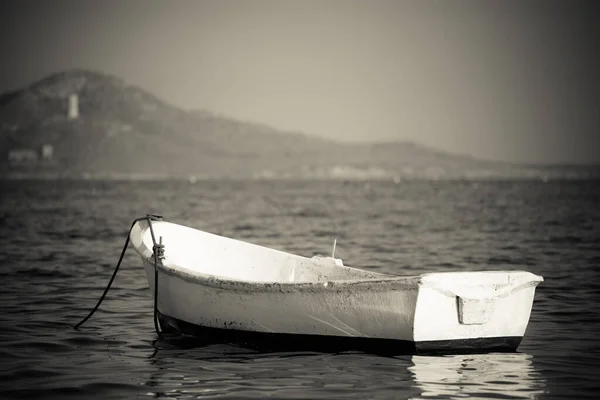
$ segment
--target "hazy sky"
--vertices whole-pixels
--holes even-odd
[[[445,150],[504,160],[543,162],[600,162],[600,78],[598,21],[600,16],[594,1],[484,1],[433,0],[409,1],[297,0],[182,1],[72,0],[3,0],[0,6],[1,91],[21,87],[54,72],[76,67],[110,73],[148,90],[172,104],[187,108],[202,108],[235,117],[340,140],[410,140]]]

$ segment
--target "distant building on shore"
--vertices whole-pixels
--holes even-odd
[[[39,149],[39,151],[29,148],[19,148],[11,149],[8,154],[8,162],[11,167],[31,167],[36,166],[39,164],[48,164],[54,162],[54,150],[52,145],[44,144]]]
[[[53,158],[53,146],[48,144],[45,144],[41,146],[40,154],[41,152],[41,159],[45,161],[51,161]]]
[[[37,164],[38,159],[38,155],[34,150],[25,148],[17,148],[9,151],[8,155],[8,159],[9,165],[14,166],[32,166]]]

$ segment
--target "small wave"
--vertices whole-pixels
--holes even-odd
[[[62,339],[62,342],[70,346],[80,347],[84,347],[105,344],[105,340],[100,337],[87,335],[83,335],[79,336],[75,336],[67,338]]]
[[[250,224],[238,224],[233,227],[233,231],[236,232],[247,232],[256,230],[256,227]]]
[[[78,240],[82,239],[93,240],[112,240],[116,238],[126,238],[129,231],[127,231],[96,227],[97,228],[89,227],[83,227],[79,229],[55,230],[55,228],[46,230],[41,230],[39,234],[49,239],[61,241],[68,240]]]
[[[339,238],[341,236],[339,232],[336,232],[328,230],[314,230],[310,233],[316,237]]]
[[[45,269],[37,267],[33,267],[26,269],[18,269],[10,271],[6,271],[2,274],[0,276],[4,275],[7,276],[22,276],[42,278],[73,278],[75,275],[72,273],[58,269]]]
[[[298,209],[300,210],[295,210],[292,212],[292,216],[296,217],[307,218],[326,218],[330,217],[330,214],[326,212],[320,210],[310,209]]]
[[[584,242],[584,238],[582,236],[570,235],[564,235],[560,236],[551,236],[548,238],[548,242],[552,244],[578,244]]]
[[[0,376],[3,380],[14,379],[14,380],[21,379],[26,379],[35,378],[37,379],[54,377],[63,375],[61,373],[55,370],[40,368],[14,368],[6,374]]]
[[[515,258],[504,256],[493,256],[487,259],[487,263],[491,265],[524,265],[533,266],[537,265],[537,261],[532,258]]]
[[[48,341],[27,341],[26,343],[28,349],[34,349],[46,353],[64,353],[70,351],[71,347],[65,344]]]

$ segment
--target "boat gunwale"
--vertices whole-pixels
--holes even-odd
[[[158,263],[159,272],[193,283],[217,289],[256,292],[280,292],[328,290],[381,290],[417,290],[421,280],[421,276],[399,276],[382,274],[382,278],[339,280],[307,281],[295,282],[265,281],[251,281],[231,279],[215,275],[189,272],[176,265],[165,265]],[[142,257],[150,267],[154,268],[154,262],[152,258]]]
[[[341,269],[347,269],[370,273],[379,276],[372,278],[338,280],[334,279],[315,281],[299,281],[295,282],[273,281],[256,281],[238,280],[216,275],[193,272],[186,268],[176,264],[164,264],[161,260],[158,264],[159,271],[168,275],[176,277],[186,281],[217,289],[228,289],[237,291],[266,292],[308,291],[337,289],[370,290],[377,289],[382,291],[387,290],[417,290],[421,279],[420,275],[399,276],[345,266],[336,266]],[[148,224],[143,224],[139,222],[135,224],[140,239],[132,241],[136,252],[150,267],[154,269],[154,259],[151,250],[141,238],[149,228]],[[289,254],[310,261],[310,258],[250,243],[254,246],[263,247],[277,252]],[[229,240],[239,241],[240,240],[223,237]],[[182,225],[187,228],[196,229]]]
[[[526,281],[517,285],[504,287],[500,292],[488,297],[487,298],[491,300],[496,300],[500,299],[505,298],[520,290],[532,287],[537,287],[541,281],[537,280],[533,280],[529,281]],[[451,290],[445,288],[439,285],[434,285],[428,282],[421,282],[420,285],[421,288],[426,288],[435,290],[441,294],[448,297],[463,297],[467,298],[472,297],[476,298],[478,296],[462,296],[458,294]],[[521,271],[514,271],[517,272],[523,272]]]
[[[327,279],[329,280],[288,282],[280,281],[250,281],[233,279],[221,276],[190,271],[189,269],[176,264],[166,264],[159,262],[158,267],[160,272],[179,278],[185,281],[217,289],[256,292],[289,292],[302,290],[306,291],[325,290],[376,290],[380,291],[391,290],[417,290],[421,288],[429,288],[439,291],[446,296],[457,296],[453,292],[438,286],[439,284],[428,279],[431,275],[448,274],[459,274],[469,272],[483,273],[514,272],[529,274],[533,279],[522,283],[516,287],[512,287],[509,291],[494,296],[500,298],[508,296],[513,292],[527,287],[536,286],[544,280],[541,276],[522,270],[453,271],[439,272],[431,272],[415,275],[395,275],[345,266],[337,267],[371,273],[379,276],[372,278],[350,279]],[[154,262],[152,251],[143,240],[139,240],[139,247],[134,244],[134,249],[148,265],[154,268]],[[300,257],[310,262],[310,258],[251,243],[254,246],[263,247],[267,249]],[[147,224],[144,228],[138,221],[137,225],[141,237],[150,228]],[[232,238],[222,237],[229,240],[240,241]],[[198,229],[180,225],[186,228],[197,230]],[[169,224],[179,225],[171,222]]]

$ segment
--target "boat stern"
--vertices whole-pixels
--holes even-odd
[[[459,352],[515,351],[525,333],[529,320],[536,286],[543,281],[542,277],[523,271],[487,271],[485,272],[454,272],[425,274],[421,276],[414,319],[413,338],[417,351],[421,353],[454,351]]]

